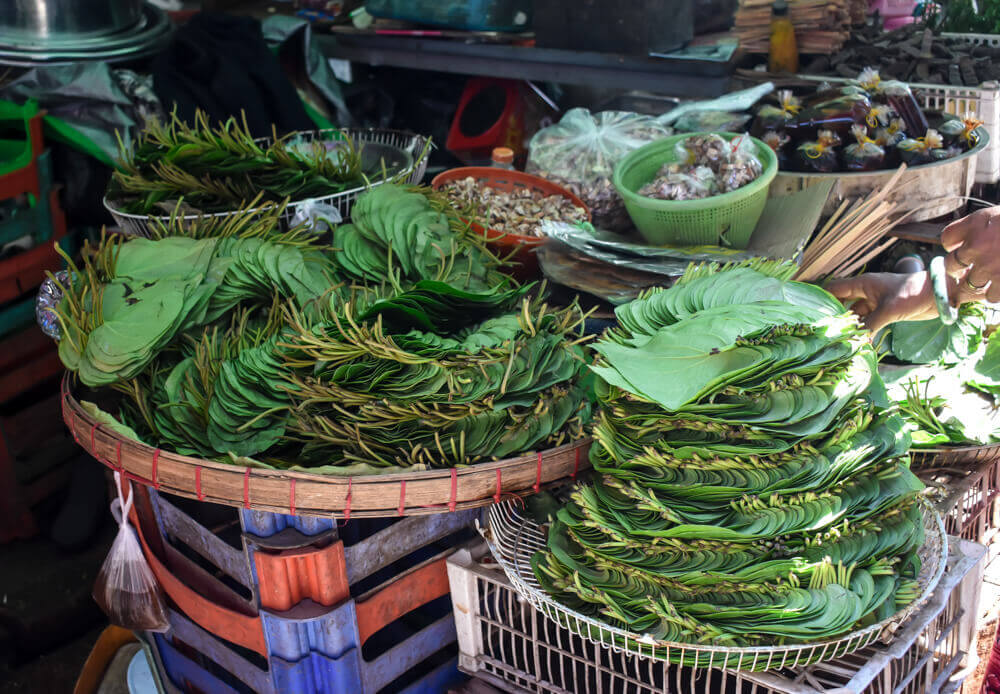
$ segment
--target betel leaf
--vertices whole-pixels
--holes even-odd
[[[1000,331],[995,331],[987,340],[985,349],[980,357],[973,365],[973,372],[970,376],[970,385],[994,394],[1000,394]]]
[[[977,350],[981,344],[985,323],[981,310],[963,305],[958,319],[952,325],[945,325],[939,318],[923,321],[907,321],[896,323],[891,326],[891,350],[894,356],[901,361],[918,364],[940,363],[955,364],[967,358]]]

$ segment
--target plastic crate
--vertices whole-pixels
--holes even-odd
[[[978,154],[976,168],[975,182],[981,184],[991,184],[1000,181],[1000,85],[996,82],[986,82],[978,87],[949,86],[919,83],[909,83],[921,106],[926,109],[935,110],[961,117],[968,115],[982,121],[991,139],[985,149]],[[826,76],[800,75],[801,78],[817,82],[844,83],[848,79]]]
[[[1000,457],[992,457],[971,465],[961,463],[943,468],[916,469],[915,473],[927,484],[941,489],[945,495],[934,504],[944,519],[946,532],[972,541],[989,544],[1000,525]]]
[[[594,693],[667,694],[680,691],[686,694],[834,694],[910,694],[955,691],[965,673],[974,666],[975,654],[969,651],[974,638],[985,547],[955,537],[950,543],[949,566],[930,600],[898,630],[890,643],[869,647],[847,657],[790,671],[772,671],[753,673],[681,667],[601,648],[549,620],[515,592],[500,569],[480,563],[479,558],[489,557],[483,544],[462,548],[447,560],[458,636],[460,670],[510,692],[590,694]]]
[[[435,692],[458,671],[447,667],[442,649],[454,648],[455,635],[444,556],[451,552],[449,538],[464,530],[480,513],[471,511],[386,520],[355,520],[338,527],[335,521],[253,512],[180,499],[198,520],[154,490],[134,484],[136,499],[132,520],[151,567],[173,608],[170,633],[146,639],[158,652],[158,672],[181,691],[326,692],[374,693],[405,675],[407,692]]]

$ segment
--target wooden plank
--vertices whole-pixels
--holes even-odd
[[[893,231],[893,235],[900,239],[905,240],[923,243],[936,244],[940,244],[940,236],[945,224],[933,222],[915,222],[900,225]]]

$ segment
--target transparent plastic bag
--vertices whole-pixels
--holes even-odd
[[[569,110],[558,123],[536,133],[530,143],[526,171],[545,178],[565,187],[582,199],[591,210],[594,224],[606,229],[619,230],[629,228],[630,221],[621,198],[613,186],[612,177],[615,165],[628,153],[643,145],[670,135],[672,130],[651,117],[629,112],[609,111],[593,114],[583,107]]]
[[[130,482],[128,486],[128,498],[123,500],[120,473],[115,472],[115,480],[118,491],[121,514],[118,534],[102,566],[94,585],[93,596],[95,600],[108,617],[111,623],[131,630],[164,632],[169,629],[163,594],[147,562],[133,530],[129,525],[128,518],[134,496]]]
[[[728,155],[719,167],[718,174],[719,184],[722,192],[729,192],[737,189],[755,180],[763,173],[763,165],[756,151],[753,140],[749,137],[742,136],[736,138],[729,143]]]
[[[699,166],[683,171],[674,171],[667,167],[662,168],[656,179],[641,188],[638,193],[646,197],[664,200],[683,200],[702,199],[714,195],[719,192],[714,171],[706,166]]]
[[[743,130],[752,117],[748,114],[743,114],[724,111],[695,111],[680,117],[674,123],[675,129],[680,132],[699,132],[708,131],[739,132]]]

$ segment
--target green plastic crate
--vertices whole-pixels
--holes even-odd
[[[751,138],[763,166],[763,172],[756,180],[734,191],[704,199],[677,201],[656,199],[640,196],[637,191],[653,179],[663,164],[676,160],[675,146],[678,142],[702,133],[686,133],[655,141],[633,151],[619,162],[614,171],[613,181],[635,226],[648,242],[655,245],[713,245],[740,249],[746,248],[767,202],[769,185],[778,171],[777,157],[771,148],[757,138]],[[717,133],[728,140],[750,135],[731,133]]]

